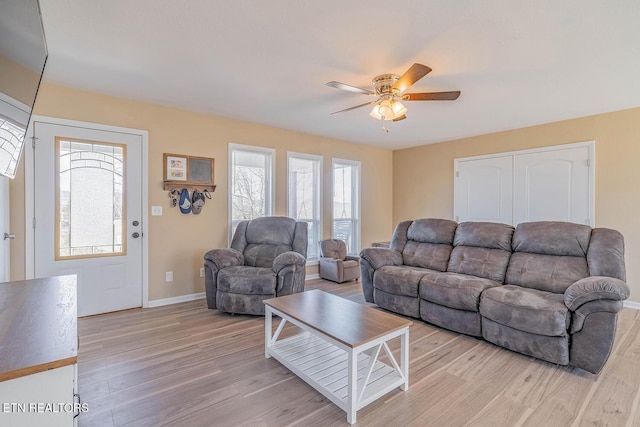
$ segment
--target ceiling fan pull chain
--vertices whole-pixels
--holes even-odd
[[[387,134],[389,131],[389,130],[385,125],[385,116],[381,116],[382,126],[382,130],[386,132]]]

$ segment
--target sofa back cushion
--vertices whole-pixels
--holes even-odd
[[[347,255],[347,251],[345,242],[341,240],[333,239],[328,239],[320,242],[320,255],[323,257],[335,259],[345,260]]]
[[[514,233],[512,246],[514,252],[510,259],[504,283],[557,293],[564,293],[567,288],[576,281],[589,276],[589,271],[586,258],[591,234],[591,228],[585,225],[562,222],[533,222],[519,224]]]
[[[451,220],[439,219],[419,219],[412,222],[406,229],[406,242],[401,250],[403,258],[403,264],[416,267],[426,268],[438,271],[446,271],[447,265],[451,254],[454,235],[457,227],[457,223]],[[397,242],[404,239],[396,238],[396,242],[392,243],[392,248],[399,250],[393,244],[394,243],[398,246]]]
[[[296,234],[296,220],[285,217],[262,217],[245,222],[241,222],[236,230],[231,247],[244,253],[245,261],[245,265],[256,267],[264,267],[271,268],[273,265],[273,260],[282,253],[293,250],[294,237]]]
[[[485,222],[467,222],[458,224],[453,243],[454,247],[448,264],[447,271],[489,279],[503,284],[511,253],[512,238],[514,230],[510,225]]]

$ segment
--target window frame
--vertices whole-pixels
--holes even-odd
[[[265,186],[267,193],[265,196],[265,216],[273,216],[275,211],[275,204],[276,188],[275,184],[276,168],[276,150],[272,148],[263,147],[240,144],[232,143],[228,143],[228,181],[227,185],[228,191],[228,242],[230,246],[233,236],[234,229],[233,224],[233,153],[239,151],[262,154],[269,156],[265,163],[268,167],[265,175],[268,182]]]
[[[332,167],[331,171],[332,189],[331,218],[331,234],[332,238],[335,238],[335,219],[334,215],[335,195],[336,189],[335,182],[335,173],[336,165],[342,165],[355,167],[355,174],[351,177],[357,181],[355,187],[356,191],[354,195],[352,191],[352,199],[353,213],[355,214],[355,218],[350,219],[356,224],[353,228],[356,235],[351,239],[356,247],[354,252],[347,244],[347,253],[350,255],[358,255],[361,249],[361,167],[361,162],[356,160],[352,160],[337,158],[332,158]]]
[[[317,233],[315,242],[309,241],[308,248],[315,244],[318,248],[318,243],[323,237],[323,194],[322,190],[323,174],[323,156],[304,153],[294,152],[287,151],[287,185],[286,208],[287,216],[299,220],[296,216],[291,215],[292,204],[291,203],[291,159],[297,159],[308,160],[317,162],[317,175],[315,178],[314,189],[315,193],[313,198],[314,202],[314,217],[312,221],[316,227]],[[314,265],[319,263],[320,254],[318,249],[316,257],[309,258],[309,250],[307,250],[307,265]]]

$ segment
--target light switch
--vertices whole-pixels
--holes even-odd
[[[163,211],[162,206],[152,206],[152,210],[151,215],[154,216],[161,216],[163,215]]]

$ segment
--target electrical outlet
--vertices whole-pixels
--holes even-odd
[[[200,277],[204,277],[205,276],[204,267],[201,267],[199,271],[199,275]]]
[[[173,272],[171,271],[165,273],[165,281],[168,282],[172,282],[173,280]]]

